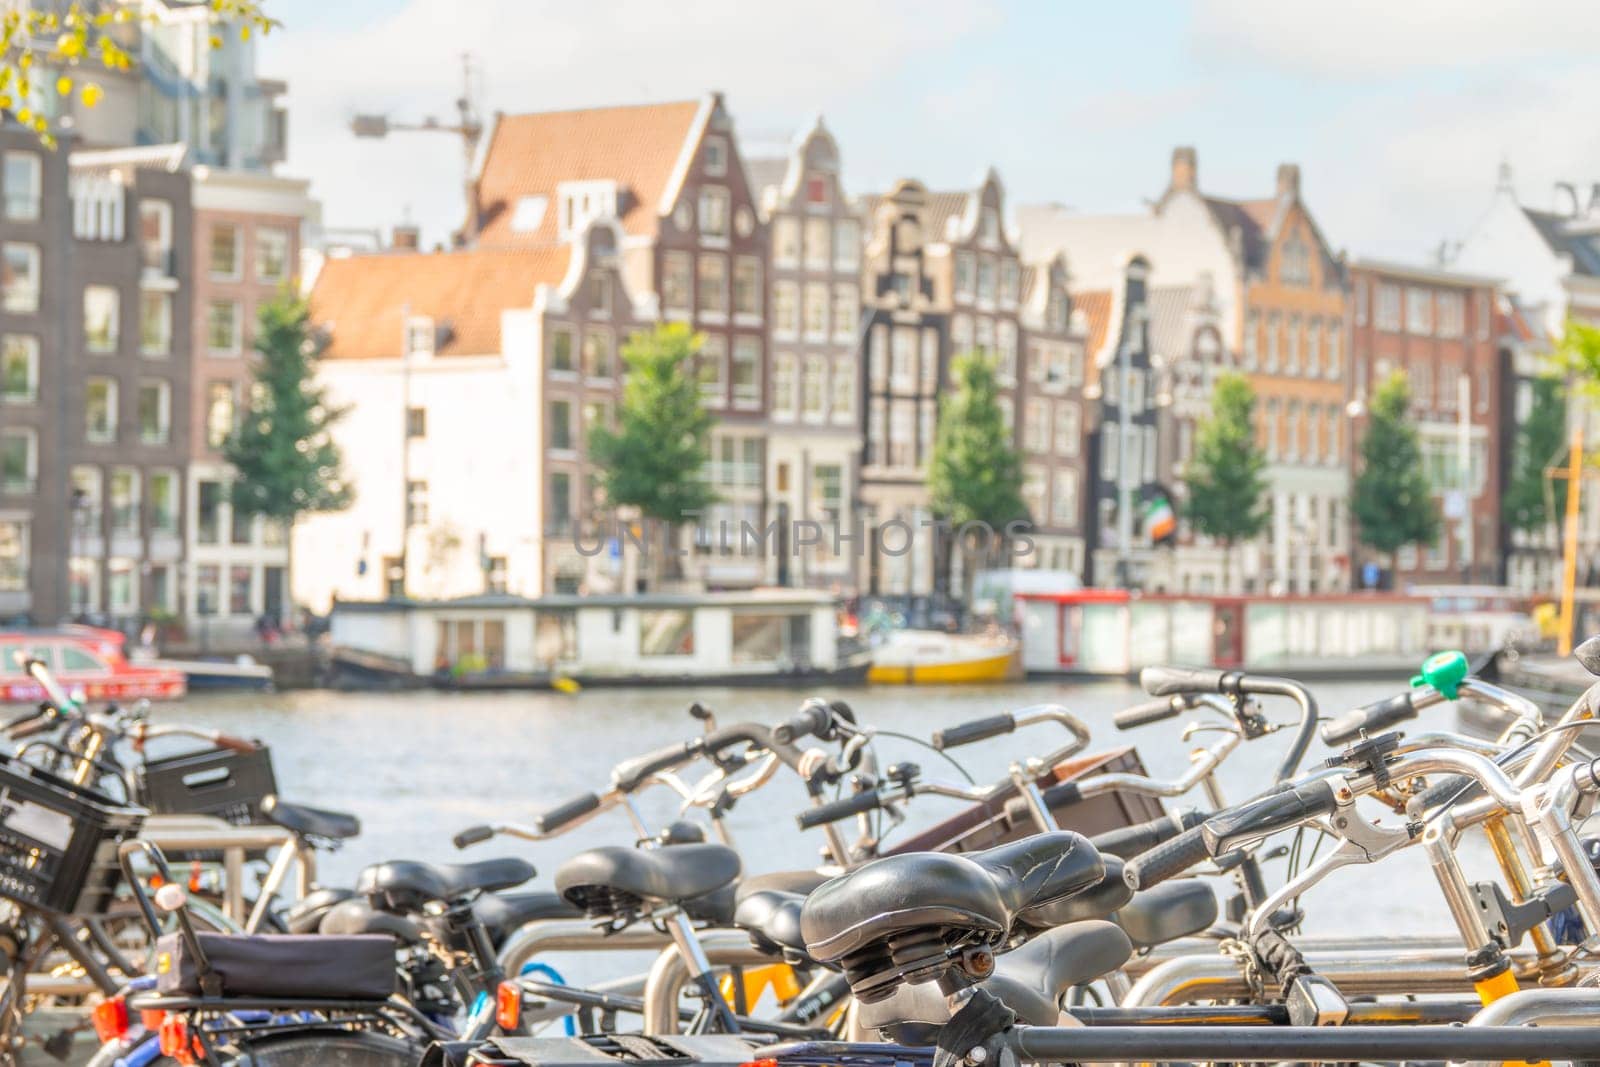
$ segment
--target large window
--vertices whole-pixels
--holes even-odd
[[[610,377],[614,371],[612,337],[609,330],[591,327],[584,332],[583,351],[584,373],[590,377]]]
[[[1430,335],[1433,329],[1432,291],[1419,287],[1409,287],[1406,292],[1406,324],[1407,332],[1420,335]]]
[[[839,357],[834,363],[832,369],[832,385],[830,403],[832,420],[836,423],[847,424],[852,423],[856,380],[856,366],[853,360],[847,357]]]
[[[221,568],[214,564],[205,564],[198,567],[196,573],[196,591],[197,613],[202,616],[214,616],[219,614],[221,610],[220,590],[221,586]]]
[[[698,374],[702,398],[718,404],[723,403],[726,395],[728,353],[726,339],[721,336],[712,336],[705,339],[698,357]]]
[[[804,234],[804,262],[808,270],[826,271],[830,268],[832,257],[832,226],[830,220],[823,218],[808,218],[805,223]]]
[[[1437,299],[1437,332],[1440,337],[1451,338],[1461,338],[1465,331],[1465,302],[1462,292],[1439,292]]]
[[[116,351],[120,322],[120,295],[117,289],[109,286],[91,285],[85,287],[83,297],[83,324],[86,349],[95,353],[110,353]]]
[[[26,520],[14,519],[0,520],[0,591],[19,591],[27,589],[29,581],[30,549],[29,543],[30,525]]]
[[[712,314],[726,314],[728,307],[727,257],[719,254],[702,254],[698,261],[698,306],[701,313]]]
[[[800,221],[792,216],[781,216],[775,222],[773,228],[773,261],[780,266],[797,266],[800,258]]]
[[[253,568],[247,565],[232,565],[229,570],[229,614],[239,616],[252,614]]]
[[[211,228],[209,254],[209,273],[214,280],[237,281],[242,277],[242,235],[239,227],[230,223],[214,223]]]
[[[799,324],[799,297],[796,283],[788,281],[776,283],[773,289],[773,326],[775,333],[792,336],[798,332]]]
[[[827,362],[822,356],[810,356],[805,359],[802,381],[802,411],[807,419],[820,420],[825,412],[827,377]]]
[[[794,414],[796,395],[796,381],[797,369],[794,355],[789,352],[780,352],[775,355],[773,363],[773,381],[772,410],[775,417],[792,418]]]
[[[648,610],[639,612],[639,656],[685,656],[694,654],[695,649],[692,610]]]
[[[1377,286],[1374,322],[1378,329],[1391,332],[1398,332],[1401,327],[1401,290],[1398,285],[1384,283]]]
[[[843,218],[836,221],[834,227],[834,265],[837,270],[854,271],[860,266],[861,240],[861,228],[857,219]]]
[[[119,467],[112,470],[109,483],[112,535],[136,536],[139,530],[141,486],[139,472],[132,468]]]
[[[761,264],[758,258],[741,256],[736,262],[734,284],[734,310],[736,314],[759,317],[762,312]]]
[[[7,241],[0,250],[0,309],[16,313],[32,313],[38,311],[40,292],[40,251],[37,245]]]
[[[145,271],[164,277],[170,277],[174,274],[172,258],[172,205],[168,201],[156,199],[142,199],[139,205],[141,264]]]
[[[663,309],[667,311],[688,312],[692,306],[692,260],[688,253],[680,252],[669,252],[664,255],[661,291]]]
[[[223,484],[209,479],[198,482],[197,499],[197,539],[200,544],[214,545],[220,543],[221,529],[221,507],[223,499]]]
[[[33,403],[38,399],[39,343],[36,337],[29,335],[6,334],[0,337],[0,403]]]
[[[3,159],[3,173],[0,177],[0,189],[4,196],[4,215],[8,220],[29,221],[39,218],[42,192],[42,169],[40,156],[35,152],[7,151]]]
[[[12,494],[26,494],[33,492],[36,476],[36,440],[34,430],[12,427],[0,429],[0,492]]]
[[[161,445],[168,443],[170,434],[171,394],[169,384],[163,381],[148,381],[140,384],[138,398],[138,412],[140,440],[144,444]]]
[[[148,290],[141,293],[140,338],[141,354],[148,356],[165,356],[170,354],[172,334],[172,298],[170,293]]]
[[[159,470],[151,473],[149,480],[148,508],[151,534],[165,534],[175,536],[178,532],[178,478],[176,472],[168,470]]]
[[[242,305],[236,300],[211,300],[207,308],[207,345],[210,352],[216,355],[238,355],[242,350]]]
[[[806,285],[804,292],[804,331],[807,339],[825,339],[828,331],[828,310],[829,293],[828,286],[824,283],[813,282]]]
[[[1073,457],[1080,453],[1082,436],[1080,410],[1074,401],[1061,400],[1056,402],[1055,415],[1055,437],[1054,442],[1055,452],[1059,455]]]
[[[702,237],[725,238],[729,235],[729,195],[727,190],[719,187],[705,187],[700,191],[699,206],[699,227]]]
[[[732,616],[732,657],[734,663],[783,664],[803,662],[809,658],[809,619],[806,615],[737,611]]]
[[[290,241],[289,234],[284,230],[272,228],[261,228],[256,231],[256,276],[259,282],[276,284],[285,281],[289,275]]]
[[[1073,526],[1077,524],[1079,515],[1079,474],[1074,468],[1057,468],[1054,473],[1054,483],[1051,501],[1051,519],[1056,526]]]
[[[221,449],[233,432],[235,421],[235,388],[232,382],[214,381],[208,384],[206,429],[208,446],[213,449]]]
[[[854,341],[859,326],[860,310],[860,296],[858,287],[853,283],[842,283],[834,285],[833,328],[834,340],[845,341]]]
[[[550,402],[549,410],[550,416],[550,428],[549,432],[550,448],[565,451],[574,449],[576,444],[574,432],[572,402],[558,399]]]
[[[551,371],[570,372],[574,370],[573,353],[574,349],[573,334],[571,327],[561,326],[551,328],[549,366]]]
[[[735,339],[733,350],[732,375],[733,402],[736,407],[749,408],[759,407],[761,399],[760,365],[762,352],[761,343],[757,338],[741,336]]]
[[[87,440],[91,443],[111,443],[116,440],[118,425],[118,388],[115,380],[102,377],[92,377],[87,380],[85,390],[85,420]]]

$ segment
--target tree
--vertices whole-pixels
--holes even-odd
[[[669,531],[688,517],[705,511],[717,496],[701,475],[710,456],[709,439],[714,417],[703,407],[694,363],[704,339],[680,323],[668,323],[632,336],[621,351],[627,374],[616,430],[599,425],[590,431],[589,450],[599,470],[600,485],[610,505],[633,507],[646,517],[664,524]]]
[[[1513,529],[1532,533],[1547,528],[1565,506],[1565,481],[1546,479],[1546,469],[1560,458],[1566,446],[1566,400],[1563,382],[1552,374],[1532,379],[1532,405],[1528,415],[1517,427],[1513,446],[1512,469],[1503,497],[1503,515]]]
[[[998,402],[994,359],[981,352],[969,352],[955,357],[950,367],[955,389],[941,399],[938,426],[927,472],[927,485],[934,514],[957,529],[968,523],[983,523],[994,536],[985,540],[988,550],[997,547],[1008,523],[1029,518],[1022,491],[1023,479],[1021,462]],[[963,550],[965,582],[970,590],[974,570],[970,546],[962,538],[959,547]]]
[[[326,403],[325,391],[314,384],[315,365],[324,344],[311,328],[308,304],[286,289],[259,307],[252,386],[247,411],[224,446],[224,456],[236,471],[229,495],[236,514],[265,517],[291,527],[305,514],[343,510],[355,496],[341,470],[341,454],[329,431],[345,412]]]
[[[103,97],[103,88],[91,77],[73,75],[84,64],[110,72],[130,72],[137,60],[128,49],[134,39],[134,27],[141,19],[135,0],[112,0],[100,3],[73,0],[62,10],[49,10],[50,5],[10,5],[0,20],[0,119],[6,116],[37,133],[42,143],[51,148],[57,143],[45,106],[75,96],[84,106],[93,109]],[[219,32],[224,25],[235,27],[243,41],[258,33],[264,36],[280,24],[263,14],[261,0],[209,0],[209,18]],[[222,47],[221,32],[211,33],[210,47]],[[159,16],[151,13],[146,22],[159,23]]]
[[[1266,529],[1270,513],[1265,497],[1267,483],[1264,474],[1267,460],[1256,443],[1254,422],[1255,394],[1246,378],[1230,372],[1214,381],[1211,415],[1198,425],[1193,454],[1183,474],[1189,497],[1184,511],[1196,530],[1221,542],[1223,549],[1223,591],[1230,589],[1230,560],[1235,543],[1255,538]]]
[[[1361,443],[1361,465],[1355,479],[1352,509],[1361,542],[1392,559],[1394,553],[1407,544],[1430,545],[1441,535],[1441,522],[1423,466],[1417,431],[1408,416],[1410,393],[1405,376],[1397,371],[1376,387],[1370,403],[1367,429]]]

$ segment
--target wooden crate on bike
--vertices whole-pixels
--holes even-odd
[[[137,834],[147,813],[8,757],[0,754],[0,896],[29,907],[62,914],[99,914],[109,905],[119,877],[117,845]]]
[[[964,852],[989,848],[1041,832],[1016,787],[1008,786],[984,803],[976,804],[893,846],[886,854],[926,851]],[[1087,798],[1073,797],[1070,790],[1055,789],[1058,799],[1049,807],[1058,827],[1090,836],[1157,818],[1165,812],[1160,799],[1119,789]],[[1052,787],[1089,780],[1100,774],[1148,774],[1133,746],[1123,746],[1066,759],[1035,779],[1035,785],[1051,800]]]

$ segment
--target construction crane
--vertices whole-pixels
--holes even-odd
[[[464,225],[460,237],[463,242],[470,242],[476,235],[476,212],[473,182],[473,168],[484,128],[474,98],[474,62],[470,52],[461,55],[463,85],[462,92],[455,102],[457,117],[454,123],[443,122],[432,115],[424,116],[420,122],[402,122],[391,120],[386,114],[357,114],[350,121],[351,132],[358,138],[382,139],[395,132],[425,132],[450,134],[461,138],[464,160],[463,190],[466,208]]]

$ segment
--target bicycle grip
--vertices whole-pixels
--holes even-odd
[[[1194,809],[1185,809],[1144,822],[1108,831],[1091,838],[1091,842],[1100,853],[1126,859],[1131,859],[1201,824],[1206,816]]]
[[[1190,668],[1167,666],[1152,666],[1143,668],[1140,673],[1140,685],[1151,696],[1169,696],[1188,693],[1224,693],[1224,679],[1237,673],[1214,668]]]
[[[57,717],[51,714],[40,712],[16,720],[5,727],[5,732],[8,737],[17,740],[27,739],[50,731],[57,726]]]
[[[802,811],[797,817],[798,827],[803,830],[809,829],[881,807],[883,802],[877,789],[870,789]]]
[[[826,729],[831,721],[831,710],[820,700],[809,700],[790,718],[774,727],[771,732],[774,741],[781,744],[791,744],[801,738],[819,735]]]
[[[1217,813],[1205,821],[1200,829],[1209,856],[1215,856],[1237,845],[1301,823],[1314,816],[1330,814],[1338,807],[1333,785],[1328,780],[1318,780],[1297,787],[1270,794]]]
[[[470,827],[456,834],[452,839],[454,846],[458,849],[464,849],[472,845],[478,844],[491,839],[494,835],[493,829],[487,825],[480,825]]]
[[[533,821],[534,828],[541,834],[552,833],[572,822],[599,809],[602,799],[591,791],[571,799],[536,816]]]
[[[1419,815],[1446,802],[1457,803],[1469,801],[1484,794],[1481,785],[1475,778],[1464,775],[1451,775],[1441,779],[1410,799],[1407,805],[1408,814]]]
[[[984,740],[1012,732],[1015,728],[1014,716],[1008,712],[986,718],[975,720],[937,731],[932,734],[931,743],[936,750],[942,750]]]
[[[1357,738],[1363,731],[1377,732],[1397,723],[1415,717],[1417,713],[1412,697],[1422,690],[1412,689],[1392,697],[1350,711],[1323,724],[1320,733],[1323,741],[1330,745],[1338,745]]]
[[[613,769],[613,784],[622,792],[632,792],[654,773],[681,765],[694,757],[695,749],[692,743],[678,742],[657,751],[622,762]]]
[[[1182,873],[1210,858],[1205,839],[1201,836],[1202,824],[1186,831],[1126,862],[1123,869],[1124,879],[1135,891],[1150,888]]]
[[[1113,723],[1120,731],[1154,723],[1175,717],[1188,705],[1179,698],[1168,696],[1123,709],[1114,715]]]
[[[212,739],[214,744],[221,748],[241,753],[249,753],[258,750],[261,746],[259,742],[223,733],[216,733]]]

